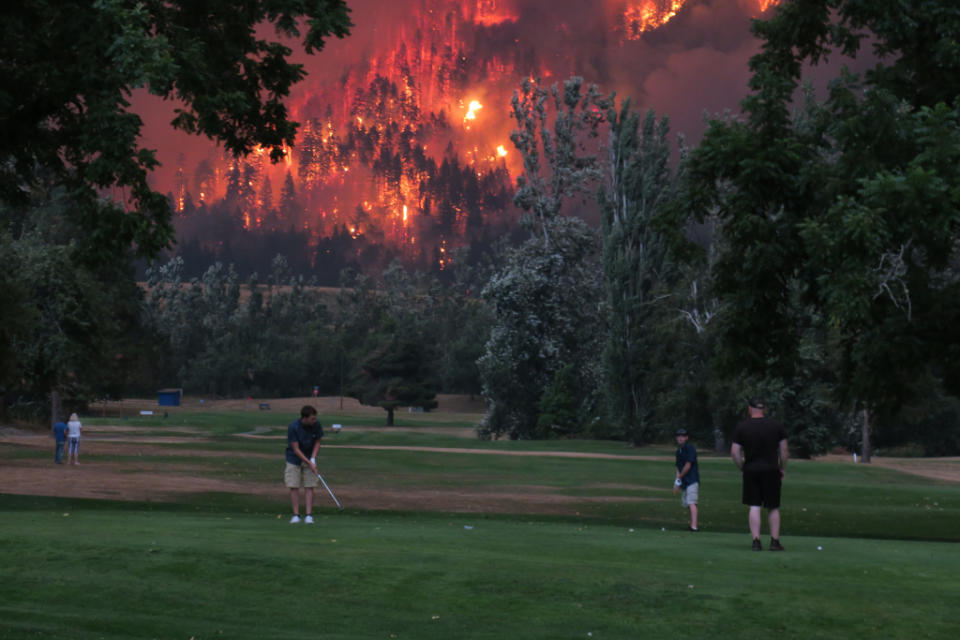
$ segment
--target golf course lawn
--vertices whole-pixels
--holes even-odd
[[[746,534],[674,531],[603,524],[444,514],[324,513],[313,526],[291,526],[274,514],[206,512],[201,508],[139,509],[45,498],[24,500],[2,497],[0,533],[0,638],[99,638],[633,638],[670,636],[681,621],[696,637],[755,638],[766,632],[782,638],[839,638],[872,635],[885,638],[949,638],[956,632],[957,579],[960,559],[957,544],[806,536],[789,538],[787,553],[749,552]]]
[[[317,495],[316,525],[289,525],[289,504],[280,483],[285,416],[209,413],[162,422],[91,421],[80,467],[53,467],[45,436],[0,439],[0,638],[120,639],[307,638],[563,638],[624,639],[673,636],[731,638],[952,638],[957,635],[956,603],[960,598],[960,484],[882,468],[836,461],[792,461],[784,488],[784,553],[752,552],[735,469],[727,457],[702,454],[701,533],[685,531],[685,514],[670,490],[673,465],[669,445],[642,451],[614,443],[559,441],[547,443],[480,442],[457,433],[463,418],[431,416],[430,431],[351,429],[351,416],[336,416],[345,426],[321,451],[321,470],[347,509],[339,513],[325,492]],[[238,436],[256,429],[262,437]]]

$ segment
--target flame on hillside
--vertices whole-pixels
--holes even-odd
[[[670,21],[684,5],[687,0],[640,0],[642,1],[628,3],[624,13],[624,23],[629,38],[638,38],[642,33],[659,27]]]
[[[476,0],[472,17],[472,21],[476,24],[488,27],[516,21],[518,17],[511,3],[503,0]],[[464,16],[469,13],[469,2],[464,2]]]
[[[510,153],[509,135],[516,125],[509,116],[509,97],[523,78],[542,78],[545,85],[577,73],[582,60],[575,46],[561,52],[538,47],[529,33],[530,0],[411,0],[399,21],[377,35],[374,51],[344,65],[338,80],[318,82],[288,105],[294,119],[301,123],[297,143],[282,162],[273,166],[262,148],[243,160],[213,154],[188,171],[181,163],[173,191],[175,208],[184,213],[189,203],[211,206],[219,202],[236,209],[242,225],[248,229],[307,231],[314,240],[340,232],[399,249],[403,253],[432,251],[440,265],[450,265],[451,250],[491,221],[513,219],[512,196],[521,166],[520,154]],[[618,46],[637,46],[643,34],[674,21],[693,4],[692,0],[605,0],[600,14]],[[559,20],[544,31],[566,41],[575,23]],[[781,0],[738,0],[756,16]]]
[[[687,4],[691,4],[689,0],[628,0],[623,13],[623,26],[627,39],[639,39],[644,33],[658,28],[666,24],[674,18]],[[756,17],[779,4],[781,0],[740,0]]]

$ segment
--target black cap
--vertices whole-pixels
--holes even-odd
[[[687,436],[688,434],[686,429],[684,428],[678,428],[675,433],[675,436]]]
[[[764,409],[765,405],[764,401],[761,397],[757,396],[752,396],[748,401],[749,406],[755,409]]]

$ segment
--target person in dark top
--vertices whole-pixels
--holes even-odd
[[[699,474],[696,449],[688,440],[689,436],[685,429],[681,428],[676,431],[676,440],[678,447],[676,454],[676,464],[677,472],[674,484],[673,492],[682,491],[681,501],[682,507],[689,507],[690,517],[689,530],[694,532],[698,531],[698,510]]]
[[[313,524],[312,512],[314,489],[318,484],[318,472],[315,459],[319,449],[323,431],[321,426],[317,421],[317,412],[314,407],[307,405],[301,409],[300,418],[289,424],[287,432],[286,465],[284,479],[289,490],[293,514],[290,524],[300,523],[299,496],[300,488],[304,488],[305,516],[304,523]]]
[[[58,419],[53,428],[53,433],[55,440],[55,464],[62,464],[63,454],[66,441],[67,425],[62,421]]]
[[[788,457],[786,428],[778,421],[765,417],[765,404],[761,397],[752,397],[748,403],[749,418],[739,423],[734,431],[731,457],[742,473],[742,502],[749,507],[749,526],[752,537],[752,548],[756,551],[762,550],[760,539],[762,508],[768,509],[768,523],[771,539],[769,547],[771,551],[784,551],[779,539],[781,522],[780,514],[781,488]]]

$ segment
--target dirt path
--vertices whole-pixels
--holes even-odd
[[[169,501],[192,494],[219,492],[276,497],[279,510],[285,505],[286,492],[281,481],[282,465],[277,454],[222,452],[208,449],[170,448],[163,445],[207,442],[203,437],[175,436],[153,437],[137,435],[124,428],[91,427],[81,444],[81,464],[56,466],[46,460],[4,454],[16,449],[50,452],[53,442],[48,437],[18,432],[0,434],[0,493],[151,502]],[[469,513],[507,512],[549,514],[575,514],[586,503],[621,502],[643,502],[651,499],[631,496],[570,496],[553,487],[528,485],[490,489],[457,486],[429,489],[345,485],[334,487],[343,504],[363,509],[447,511]],[[238,474],[232,477],[210,477],[211,467],[200,463],[200,459],[235,458],[278,460],[277,483],[267,483]],[[496,452],[463,448],[394,447],[331,445],[345,448],[402,450],[452,453],[571,457],[626,458],[631,456],[561,452]],[[198,463],[161,463],[148,461],[151,456],[174,456],[185,460],[198,459]],[[106,461],[96,456],[147,457],[143,463]],[[621,492],[632,488],[649,494],[650,487],[611,487]],[[236,434],[245,437],[273,437],[253,434]],[[327,501],[327,496],[321,493],[317,499]],[[664,500],[670,494],[664,489]]]
[[[931,479],[960,483],[960,457],[924,458],[887,458],[874,456],[871,464],[898,471]],[[817,459],[834,462],[841,462],[853,464],[852,456],[828,455]]]
[[[625,460],[674,460],[673,456],[638,456],[584,452],[519,451],[501,451],[478,449],[441,447],[366,445],[327,445],[333,448],[359,449],[376,450],[394,450],[468,454],[489,455],[576,458],[610,459]]]

